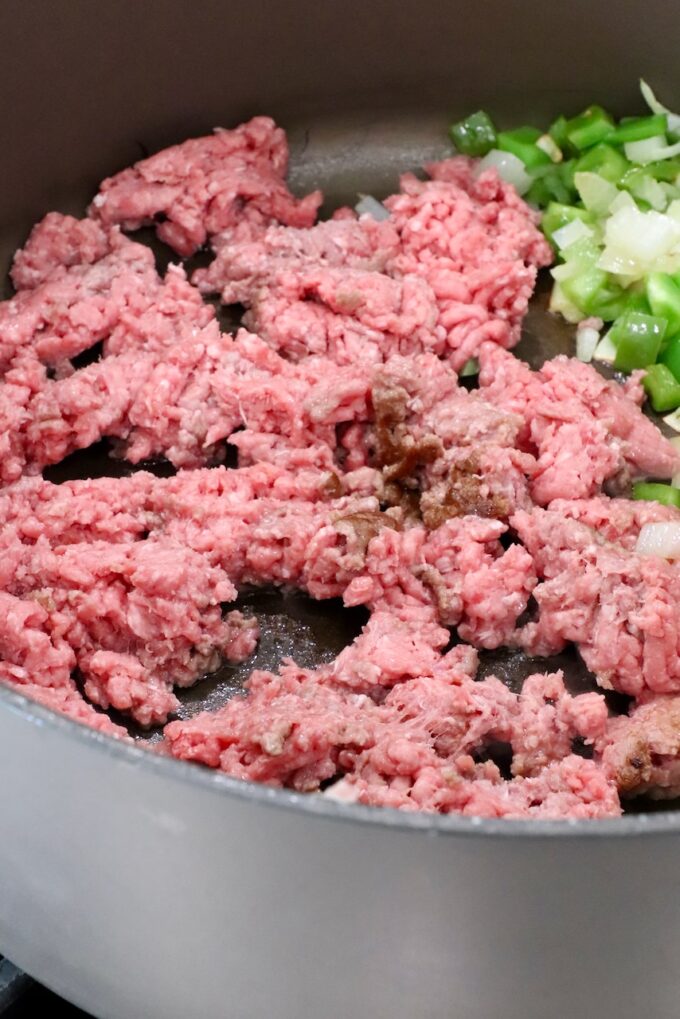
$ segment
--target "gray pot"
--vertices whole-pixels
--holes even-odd
[[[95,1015],[112,1019],[361,1017],[478,1019],[583,1016],[664,1019],[680,1013],[680,887],[677,881],[680,814],[640,814],[619,821],[533,824],[415,816],[339,804],[249,785],[116,743],[0,690],[0,950],[54,990]],[[679,91],[675,5],[663,2],[421,3],[228,0],[120,2],[5,0],[0,41],[2,251],[8,256],[32,222],[50,208],[80,208],[100,178],[150,150],[260,111],[271,113],[292,130],[295,186],[325,183],[333,200],[393,185],[398,171],[442,150],[449,116],[487,105],[510,122],[526,122],[603,99],[620,112],[637,110],[636,76],[647,76],[671,102]]]

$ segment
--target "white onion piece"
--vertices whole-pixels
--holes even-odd
[[[552,287],[549,306],[549,310],[554,313],[562,315],[569,323],[577,323],[583,318],[583,313],[567,298],[558,281]]]
[[[636,197],[646,201],[655,211],[664,211],[668,203],[667,196],[661,184],[650,177],[645,177],[639,183],[636,190]]]
[[[585,363],[589,363],[593,358],[596,349],[599,343],[600,337],[599,331],[591,326],[583,325],[578,328],[576,334],[576,355],[577,359]]]
[[[553,240],[556,245],[561,251],[567,248],[575,242],[584,238],[593,236],[593,230],[585,223],[580,219],[576,219],[553,232]]]
[[[618,195],[610,207],[609,212],[612,214],[618,211],[622,208],[638,208],[633,198],[629,192],[625,191],[620,191]]]
[[[574,175],[574,183],[586,209],[599,215],[603,215],[609,211],[612,204],[618,197],[619,192],[616,186],[598,174],[591,172],[579,172]]]
[[[552,137],[546,133],[539,138],[536,143],[536,146],[546,153],[554,163],[558,163],[562,161],[563,157],[563,153]]]
[[[663,417],[663,421],[676,432],[680,432],[680,407],[678,409]]]
[[[672,145],[668,145],[664,134],[655,137],[624,143],[624,149],[625,155],[630,161],[643,166],[658,161],[673,157],[680,154],[680,142]]]
[[[680,131],[680,115],[673,113],[666,107],[658,101],[651,87],[642,79],[640,79],[640,89],[643,97],[650,110],[655,114],[666,114],[667,119],[668,129],[673,132]]]
[[[608,332],[599,342],[593,354],[593,360],[613,364],[616,357],[616,348]]]
[[[532,183],[532,177],[527,173],[524,162],[512,153],[493,149],[477,165],[477,175],[492,167],[504,181],[514,186],[518,194],[522,195],[528,190]]]
[[[638,537],[635,551],[641,555],[652,555],[673,560],[680,559],[680,522],[670,521],[666,522],[656,522],[644,524]]]
[[[371,195],[360,195],[360,199],[355,206],[355,210],[358,215],[362,215],[367,214],[376,220],[380,221],[388,219],[390,214],[388,209],[380,202]]]
[[[608,218],[605,225],[605,246],[599,264],[604,270],[628,275],[641,274],[656,269],[660,260],[680,251],[680,223],[672,217],[655,211],[643,212],[634,205],[621,207]]]

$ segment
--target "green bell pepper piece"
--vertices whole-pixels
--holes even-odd
[[[468,156],[477,157],[483,156],[496,146],[497,136],[496,130],[490,117],[485,111],[481,110],[450,126],[449,131],[450,136],[458,152]]]
[[[633,499],[637,500],[656,501],[662,504],[680,508],[680,490],[670,485],[658,483],[639,482],[633,485]]]
[[[667,323],[665,319],[629,309],[616,319],[610,331],[609,335],[616,348],[615,368],[627,372],[646,367],[656,361],[666,330]]]

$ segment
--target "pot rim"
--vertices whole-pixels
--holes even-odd
[[[157,755],[133,743],[125,743],[47,708],[9,687],[0,684],[0,711],[7,710],[38,727],[46,727],[80,743],[113,760],[142,766],[170,780],[193,784],[217,796],[233,797],[258,804],[320,817],[326,820],[358,823],[429,836],[489,836],[504,838],[568,838],[636,837],[654,835],[680,835],[680,810],[637,814],[611,819],[520,820],[404,812],[391,807],[373,807],[336,801],[319,795],[303,794],[231,777],[218,771],[165,756]]]

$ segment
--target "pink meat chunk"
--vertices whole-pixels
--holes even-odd
[[[472,680],[477,660],[462,646],[443,655],[437,650],[441,643],[434,631],[429,640],[417,629],[376,612],[363,633],[335,664],[313,671],[300,669],[290,661],[277,674],[257,672],[250,677],[246,698],[235,698],[219,711],[165,726],[165,745],[173,756],[218,768],[236,777],[309,792],[340,775],[328,795],[370,804],[444,812],[455,810],[485,816],[602,816],[616,816],[620,811],[615,785],[597,764],[570,755],[559,761],[565,740],[582,731],[592,739],[604,732],[607,709],[590,707],[588,722],[575,725],[567,707],[584,698],[567,699],[559,677],[532,677],[534,698],[518,698],[493,677],[478,683]],[[522,750],[521,765],[532,775],[504,782],[492,763],[475,766],[469,754],[484,749],[491,741],[515,738]],[[369,696],[386,685],[390,688],[385,699]],[[587,701],[603,701],[599,695],[586,695]],[[557,708],[545,702],[553,694]]]
[[[104,181],[90,208],[90,214],[106,225],[119,224],[126,230],[134,230],[157,221],[157,236],[182,256],[188,256],[203,245],[209,237],[237,224],[242,217],[254,219],[256,223],[280,222],[297,227],[311,227],[322,199],[319,191],[297,200],[289,191],[284,181],[288,160],[288,148],[285,133],[268,117],[256,117],[232,130],[217,129],[213,135],[193,139],[163,150]]]
[[[368,544],[365,567],[350,583],[343,596],[346,605],[367,604],[372,610],[385,609],[400,619],[422,625],[437,620],[447,626],[456,626],[462,638],[480,647],[493,648],[516,641],[516,621],[525,609],[536,581],[532,558],[519,544],[503,550],[498,539],[507,529],[501,522],[474,517],[461,517],[447,522],[429,534],[424,528],[414,527],[401,532],[385,528]]]
[[[152,252],[145,246],[121,238],[115,250],[92,264],[76,264],[66,268],[57,268],[33,288],[19,291],[13,298],[0,304],[0,370],[6,370],[20,353],[31,351],[46,364],[58,364],[80,353],[108,335],[128,308],[135,312],[149,304],[148,290],[158,291],[158,281]]]
[[[550,505],[550,509],[570,519],[576,520],[596,531],[609,542],[615,542],[633,552],[641,529],[647,523],[676,521],[680,519],[676,508],[654,501],[611,498],[604,496],[596,496],[589,499],[555,499]]]
[[[236,592],[224,571],[210,565],[203,556],[171,540],[162,538],[113,545],[99,541],[51,547],[43,539],[30,546],[15,542],[4,551],[8,592],[20,601],[12,605],[14,614],[32,606],[24,646],[9,647],[10,659],[35,683],[35,674],[28,672],[32,656],[46,650],[44,667],[50,680],[52,659],[58,651],[66,661],[57,674],[58,686],[64,685],[74,664],[81,670],[87,699],[103,708],[112,707],[131,714],[142,726],[163,722],[177,706],[172,685],[186,686],[216,667],[221,656],[237,661],[250,655],[257,639],[257,625],[236,611],[222,618],[221,603],[235,600]],[[16,683],[23,679],[15,667],[9,677]]]
[[[213,309],[202,301],[199,292],[188,283],[181,268],[171,267],[163,281],[157,274],[152,253],[148,248],[119,235],[114,237],[112,249],[97,261],[78,263],[56,268],[32,289],[22,290],[11,299],[0,304],[0,370],[4,371],[29,353],[45,364],[58,367],[62,375],[69,373],[68,361],[103,339],[106,353],[116,353],[140,344],[166,346],[174,340],[174,330],[179,326],[200,328],[214,317]]]
[[[538,622],[526,625],[521,642],[530,653],[549,654],[562,648],[567,641],[575,641],[583,659],[600,684],[637,697],[648,691],[672,694],[680,689],[680,569],[657,556],[641,556],[617,543],[610,542],[586,525],[552,510],[535,509],[529,513],[520,510],[510,521],[532,558],[540,580],[533,593],[540,610]]]
[[[629,716],[621,716],[610,719],[606,732],[596,746],[605,769],[616,783],[622,796],[649,795],[657,800],[680,796],[680,696],[653,696],[646,702],[634,707]]]
[[[325,221],[308,228],[285,227],[274,225],[262,229],[247,222],[235,229],[216,236],[211,243],[217,255],[209,267],[195,271],[192,281],[204,293],[219,293],[223,304],[252,304],[256,294],[281,272],[338,267],[380,273],[384,271],[388,261],[398,250],[398,236],[390,222],[378,222],[371,217],[365,216]]]
[[[482,394],[492,403],[522,417],[526,425],[521,438],[537,457],[537,469],[531,484],[532,498],[542,506],[556,499],[582,499],[596,494],[603,483],[609,479],[625,486],[631,478],[640,476],[669,477],[680,468],[680,455],[638,407],[639,385],[625,386],[604,379],[589,365],[561,356],[549,361],[537,372],[493,345],[486,344],[480,355],[480,382]]]
[[[71,687],[71,674],[76,662],[74,652],[68,644],[52,637],[47,628],[48,613],[38,600],[25,600],[1,590],[0,595],[0,680],[11,683],[57,689]],[[7,552],[3,548],[4,558]]]
[[[104,713],[99,711],[85,700],[75,687],[48,688],[33,684],[23,684],[16,689],[23,695],[51,710],[99,732],[128,742],[130,738],[125,728],[115,723]]]
[[[621,808],[615,785],[595,763],[574,755],[549,765],[537,776],[504,782],[493,765],[476,766],[472,757],[463,754],[454,764],[444,762],[429,748],[414,748],[405,740],[389,750],[389,770],[383,766],[384,756],[379,754],[375,764],[367,754],[367,763],[361,773],[347,776],[331,787],[326,794],[341,801],[413,811],[456,813],[469,816],[541,820],[564,818],[594,819],[620,816]]]
[[[485,339],[508,348],[516,343],[534,285],[537,266],[550,264],[553,255],[537,228],[535,214],[511,191],[491,177],[477,187],[471,165],[461,164],[465,173],[457,173],[457,179],[446,179],[441,174],[434,180],[422,182],[408,174],[401,180],[401,193],[386,200],[392,222],[400,236],[400,251],[387,268],[393,276],[419,275],[430,283],[439,307],[439,323],[446,330],[449,359],[456,370],[477,354]]]
[[[110,254],[119,241],[120,235],[117,230],[108,230],[92,219],[79,219],[56,212],[50,212],[34,227],[25,245],[15,253],[10,274],[15,290],[33,289],[46,281],[55,270],[80,265],[90,265]]]
[[[587,745],[592,746],[604,736],[608,721],[608,710],[603,697],[595,692],[572,696],[565,690],[562,672],[550,674],[534,674],[524,681],[518,700],[518,708],[509,739],[513,749],[512,771],[514,775],[534,776],[551,763],[565,759],[570,754],[575,739],[580,738]]]
[[[430,169],[437,179],[424,183],[407,174],[402,180],[402,192],[386,200],[390,218],[378,224],[365,215],[358,220],[351,215],[303,231],[274,227],[263,233],[246,226],[229,231],[215,242],[216,259],[207,270],[199,270],[193,279],[204,292],[220,291],[224,302],[240,301],[251,308],[248,324],[288,356],[296,358],[320,352],[344,364],[363,356],[376,361],[396,351],[432,350],[449,359],[456,370],[477,354],[485,339],[508,347],[514,344],[533,289],[537,266],[550,264],[552,252],[537,228],[537,216],[509,188],[488,172],[476,180],[471,162],[433,165]]]
[[[244,319],[247,326],[260,335],[285,357],[297,361],[309,355],[322,355],[341,365],[367,361],[380,363],[393,354],[404,354],[428,351],[439,354],[443,352],[445,340],[444,330],[437,326],[437,304],[427,282],[415,276],[394,280],[383,274],[352,269],[313,268],[281,272],[253,298],[251,310]]]

